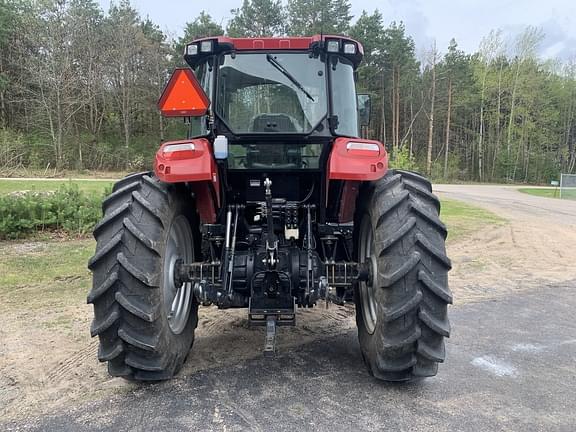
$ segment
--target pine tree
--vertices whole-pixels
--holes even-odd
[[[358,71],[358,91],[370,94],[373,114],[371,124],[371,131],[380,131],[380,133],[372,132],[373,137],[377,137],[385,142],[384,132],[385,128],[384,115],[383,109],[385,109],[384,84],[384,66],[385,52],[384,29],[382,15],[377,9],[370,15],[364,11],[349,31],[349,35],[363,45],[364,51],[364,57]]]
[[[295,36],[307,36],[315,34],[346,34],[350,26],[350,22],[352,18],[351,11],[351,6],[349,0],[288,0],[287,8],[288,20],[288,34]]]
[[[187,23],[184,31],[184,35],[180,37],[174,46],[175,55],[177,63],[182,64],[182,55],[187,44],[196,39],[206,37],[219,36],[224,34],[224,30],[222,26],[215,22],[209,14],[204,11],[201,11],[199,16],[192,21]]]
[[[276,36],[284,33],[284,24],[282,4],[280,0],[244,0],[241,8],[231,10],[233,17],[230,21],[227,28],[227,34],[232,37],[257,37]]]
[[[413,81],[418,73],[419,65],[415,58],[415,47],[413,39],[405,34],[405,27],[402,22],[398,23],[394,22],[385,30],[384,36],[385,50],[385,70],[392,75],[388,79],[392,82],[386,87],[390,88],[391,92],[389,100],[391,104],[391,128],[392,152],[393,154],[402,146],[404,128],[401,119],[401,112],[402,100],[405,98],[407,91]]]

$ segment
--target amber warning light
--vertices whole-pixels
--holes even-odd
[[[210,103],[209,99],[191,70],[186,68],[179,68],[174,71],[160,98],[158,105],[162,115],[169,117],[194,117],[201,116],[206,114]]]

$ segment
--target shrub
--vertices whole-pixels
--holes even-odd
[[[412,171],[418,171],[418,167],[414,157],[410,153],[408,146],[404,146],[391,155],[389,163],[391,168]]]
[[[62,230],[70,234],[83,235],[91,231],[101,216],[101,196],[96,194],[90,194],[80,191],[77,185],[71,184],[62,187],[53,193],[33,193],[29,192],[0,196],[0,239],[8,239],[21,238],[34,232],[45,231]]]
[[[21,166],[25,163],[26,148],[24,140],[21,134],[8,129],[0,128],[0,171],[3,175],[10,174],[12,170]]]

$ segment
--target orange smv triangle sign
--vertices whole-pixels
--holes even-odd
[[[210,104],[210,101],[191,70],[187,68],[179,68],[174,71],[159,100],[158,105],[162,115],[169,117],[195,117],[205,115]]]

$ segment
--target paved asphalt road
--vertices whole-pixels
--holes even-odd
[[[204,371],[175,382],[144,386],[132,393],[72,408],[47,417],[0,425],[0,430],[74,431],[176,431],[193,430],[238,431],[245,430],[268,431],[451,431],[576,431],[576,298],[576,281],[566,284],[535,287],[527,293],[507,298],[452,307],[453,335],[447,343],[448,356],[437,377],[416,383],[394,385],[377,382],[368,375],[362,364],[355,331],[346,331],[341,336],[302,346],[280,354],[276,359],[260,358],[240,362],[230,367]]]

